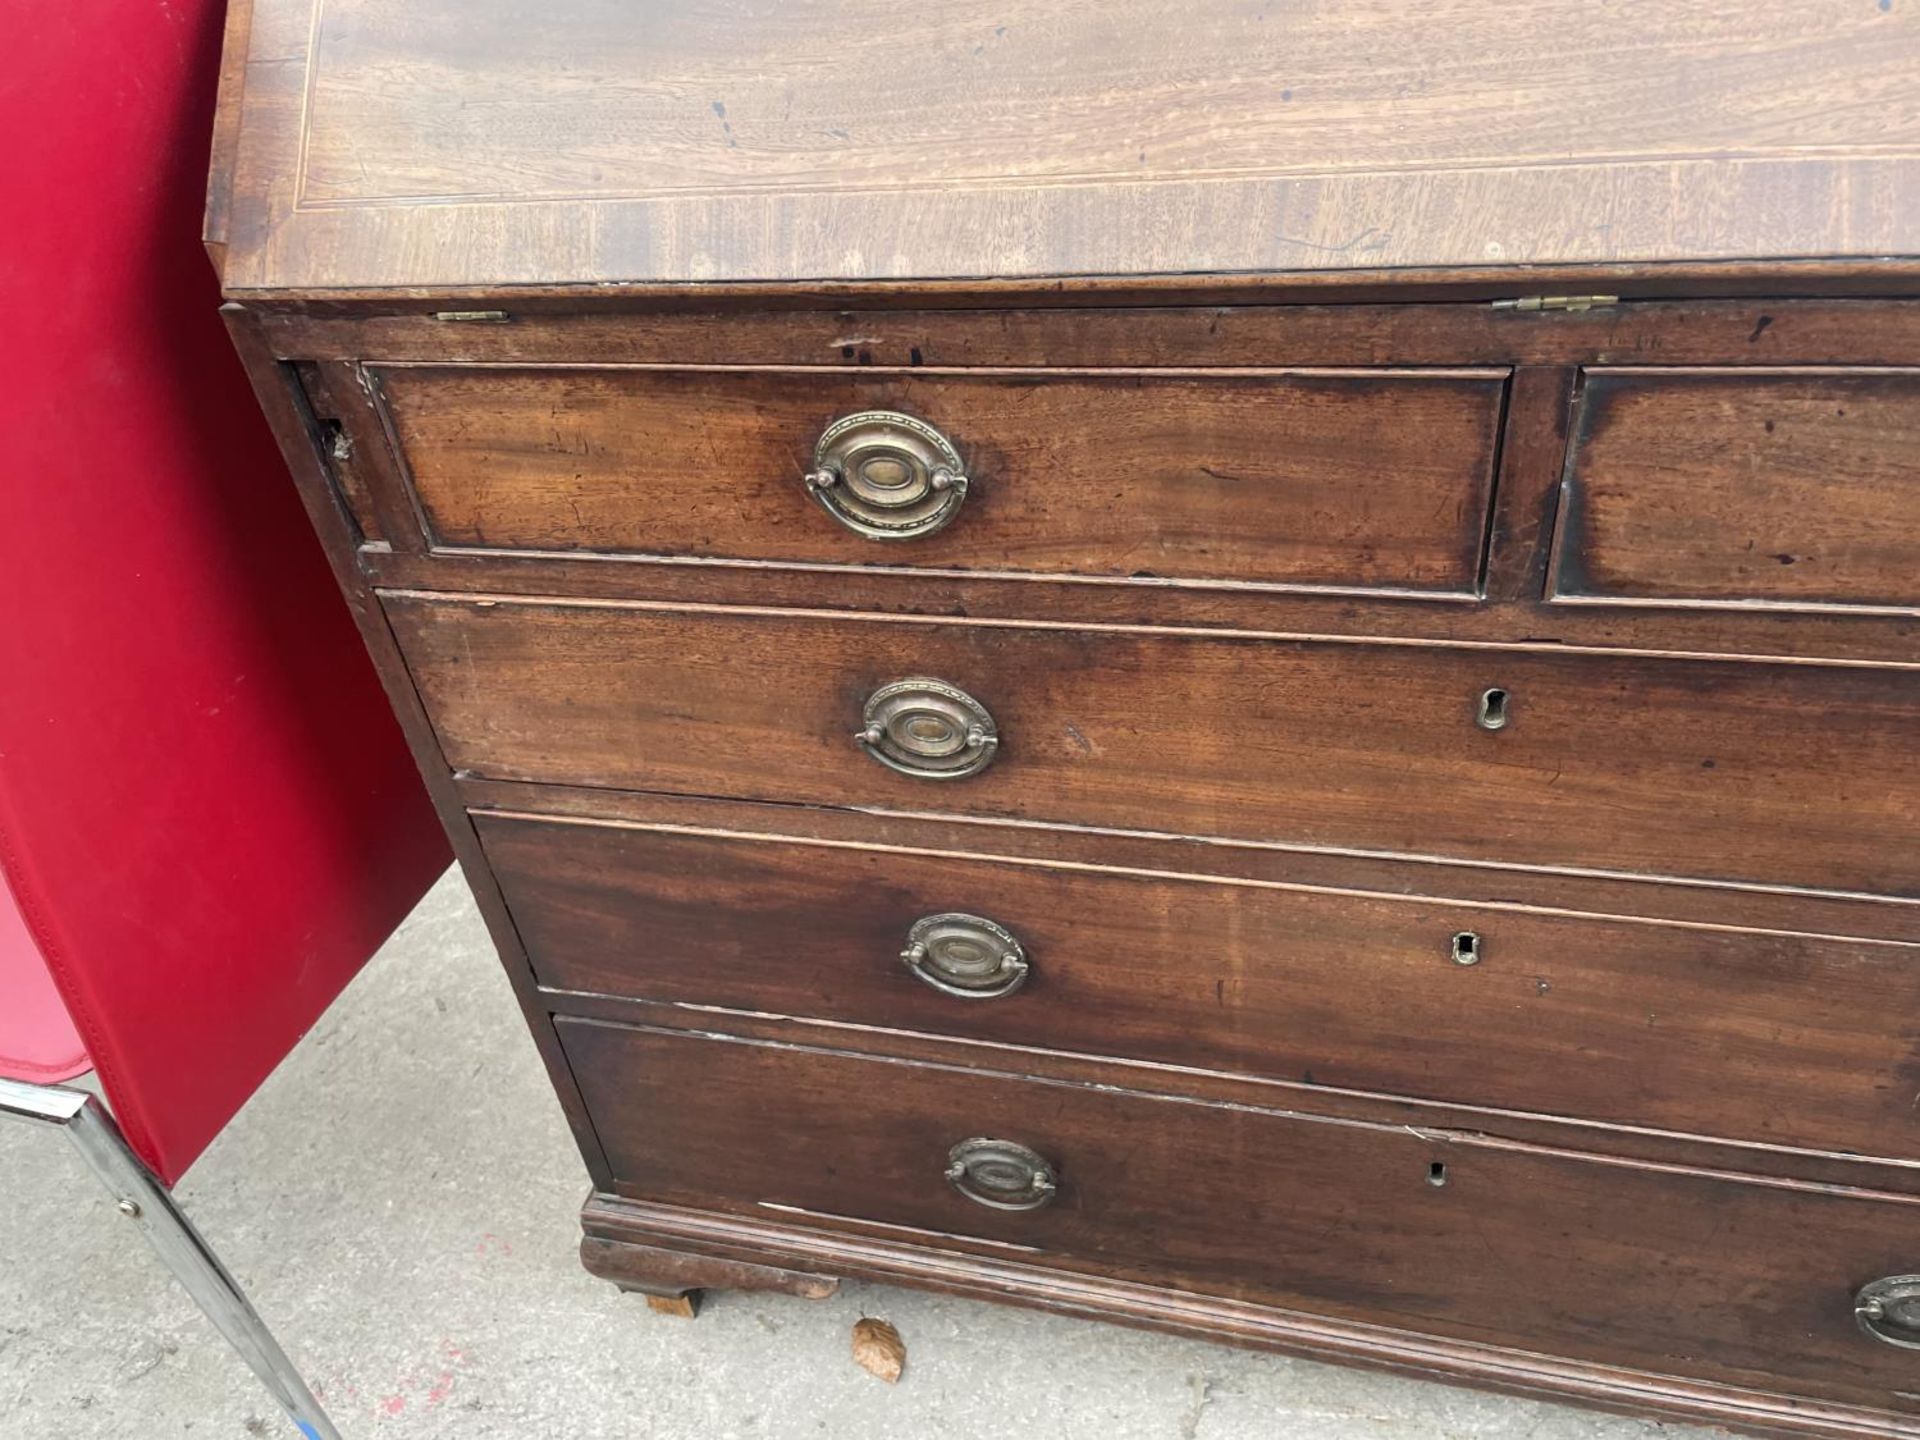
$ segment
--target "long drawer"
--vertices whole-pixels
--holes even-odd
[[[481,814],[475,820],[538,979],[555,989],[764,1011],[1442,1100],[1885,1156],[1920,1158],[1911,1017],[1920,1013],[1920,947],[1647,923],[1181,877],[1125,874],[844,845],[813,845]]]
[[[579,367],[384,366],[371,371],[424,523],[439,547],[639,554],[1044,575],[1473,594],[1477,587],[1506,375],[1503,370],[857,372]]]
[[[1919,892],[1920,675],[1903,670],[1377,643],[1371,644],[769,611],[390,595],[386,610],[452,766],[482,776],[824,805],[852,805],[1218,836],[1308,846],[1916,896]],[[966,710],[952,690],[990,719],[998,743],[970,746],[991,764],[962,780],[899,773],[874,757],[924,752],[931,767],[949,766]]]
[[[1431,1136],[1298,1114],[1194,1103],[1166,1097],[561,1018],[562,1043],[624,1194],[710,1208],[764,1208],[1015,1249],[1041,1263],[1412,1330],[1727,1383],[1777,1388],[1915,1413],[1912,1352],[1869,1339],[1854,1317],[1855,1293],[1868,1282],[1920,1269],[1920,1203],[1866,1192],[1759,1182],[1708,1172],[1634,1166],[1571,1152]]]

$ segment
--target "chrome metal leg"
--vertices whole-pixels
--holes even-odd
[[[0,1078],[0,1114],[60,1126],[115,1199],[121,1213],[134,1221],[192,1298],[240,1355],[307,1440],[342,1440],[337,1431],[231,1275],[165,1189],[126,1144],[113,1119],[94,1096],[67,1086],[32,1085]]]

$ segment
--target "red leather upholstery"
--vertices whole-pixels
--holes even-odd
[[[0,883],[0,1077],[45,1084],[66,1080],[90,1068],[90,1060],[9,888]]]
[[[8,231],[0,252],[0,596],[0,864],[134,1148],[171,1183],[332,1000],[448,861],[443,835],[218,319],[215,279],[197,240],[223,19],[217,2],[178,0],[171,4],[16,6],[0,86],[0,205]]]

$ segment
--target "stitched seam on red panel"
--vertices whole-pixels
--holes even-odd
[[[75,1006],[82,989],[59,946],[53,942],[45,919],[46,909],[25,883],[26,868],[0,803],[0,882],[8,885],[26,928],[41,953],[71,1019],[86,1046],[90,1060],[113,1107],[115,1118],[128,1144],[157,1171],[161,1168],[143,1108],[131,1093],[122,1094],[117,1064],[110,1058],[111,1044],[84,1004]],[[4,802],[4,789],[0,789],[0,801]]]

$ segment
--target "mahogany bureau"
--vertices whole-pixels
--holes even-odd
[[[592,1175],[582,1256],[594,1273],[659,1299],[730,1286],[822,1295],[852,1275],[1768,1433],[1920,1437],[1920,130],[1920,10],[1903,0],[1602,8],[1572,1],[1077,3],[512,4],[499,0],[260,0],[232,11],[207,230],[244,355],[485,914]]]

